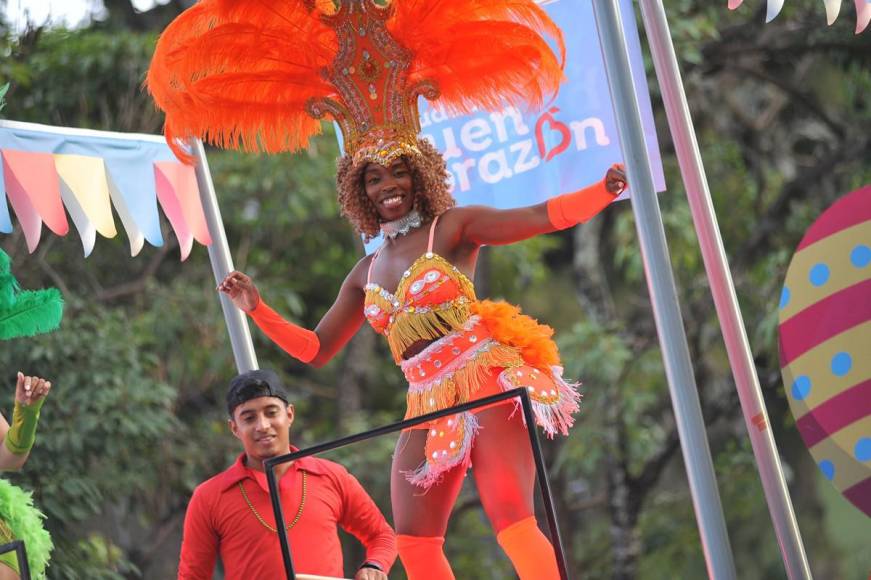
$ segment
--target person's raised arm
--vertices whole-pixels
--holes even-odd
[[[36,430],[41,408],[51,388],[51,382],[35,376],[26,376],[19,371],[17,378],[14,407],[11,426],[0,415],[0,437],[2,441],[0,448],[0,470],[7,471],[17,471],[25,464],[36,438]]]
[[[587,221],[611,203],[626,187],[626,179],[622,164],[610,167],[602,180],[590,186],[577,191],[552,198],[546,202],[521,208],[503,210],[482,206],[471,206],[454,210],[461,221],[460,228],[462,241],[471,245],[503,245],[518,242],[542,234],[562,230]]]
[[[346,278],[334,303],[321,320],[314,331],[303,328],[286,320],[263,301],[251,278],[240,272],[234,271],[218,286],[218,290],[227,294],[236,306],[247,313],[264,333],[290,355],[305,363],[320,367],[327,363],[351,338],[359,329],[364,320],[363,309],[364,296],[363,289],[367,259],[363,259],[355,266]]]

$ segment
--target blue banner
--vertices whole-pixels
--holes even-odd
[[[510,107],[500,112],[484,112],[468,116],[448,118],[424,101],[420,107],[422,134],[433,142],[444,155],[451,175],[454,195],[460,204],[482,204],[503,208],[531,205],[560,194],[570,192],[600,180],[610,165],[622,160],[617,130],[591,0],[545,0],[540,3],[563,31],[567,52],[565,81],[557,98],[540,111],[526,113]],[[621,0],[621,11],[630,55],[636,94],[640,105],[648,152],[657,191],[664,191],[664,179],[637,29],[631,0]]]

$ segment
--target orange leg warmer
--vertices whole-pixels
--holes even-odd
[[[444,537],[424,537],[404,535],[397,535],[397,544],[399,555],[409,580],[456,580],[443,550]]]
[[[538,527],[535,517],[531,516],[507,527],[497,534],[497,541],[508,556],[521,580],[561,580],[554,550],[550,542]]]

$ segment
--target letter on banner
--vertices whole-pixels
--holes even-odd
[[[51,154],[28,152],[6,149],[2,151],[4,179],[8,195],[14,211],[23,229],[29,252],[35,251],[41,236],[41,227],[43,220],[52,231],[59,235],[67,235],[69,228],[61,201],[58,176],[56,172],[54,160]]]

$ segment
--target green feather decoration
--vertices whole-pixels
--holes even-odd
[[[33,505],[31,494],[11,484],[0,478],[0,516],[11,531],[14,539],[24,540],[31,574],[36,579],[43,579],[53,545],[49,532],[44,529],[43,522],[45,516]]]
[[[63,313],[63,300],[60,292],[54,288],[30,291],[20,291],[17,282],[10,272],[10,260],[7,254],[0,249],[0,341],[21,337],[27,337],[56,330],[60,325]]]

